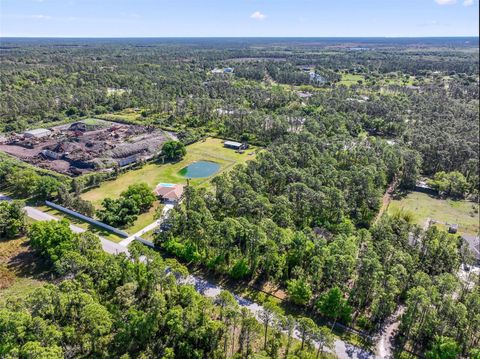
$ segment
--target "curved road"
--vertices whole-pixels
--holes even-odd
[[[345,342],[337,338],[334,343],[334,352],[337,357],[341,359],[369,359],[382,358],[382,356],[377,357],[372,353]],[[181,279],[179,283],[193,285],[196,291],[209,298],[214,298],[224,289],[219,286],[211,283],[201,278],[190,275],[185,278]],[[127,239],[119,243],[115,243],[99,236],[104,251],[114,254],[124,253],[129,256],[127,245],[136,237],[132,236]],[[263,307],[260,305],[232,293],[240,306],[245,307],[258,319]],[[39,221],[59,220],[58,218],[32,207],[26,206],[24,208],[28,216],[33,219]],[[76,233],[82,233],[87,230],[71,224],[70,225],[71,230]],[[293,334],[294,339],[300,339],[300,332],[296,329]],[[0,200],[11,200],[6,196],[0,194]],[[332,351],[325,347],[325,351],[332,352]],[[318,343],[314,343],[317,348]],[[168,210],[163,213],[166,215]]]

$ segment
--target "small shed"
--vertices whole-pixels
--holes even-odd
[[[162,200],[166,202],[172,203],[176,203],[180,201],[183,195],[184,186],[179,184],[163,183],[159,183],[154,190],[154,194]]]
[[[456,234],[458,230],[458,224],[450,224],[448,231],[448,232],[452,234]]]
[[[224,141],[224,147],[233,149],[238,150],[243,150],[248,148],[248,144],[244,143],[237,142],[233,141]]]
[[[40,129],[35,129],[26,131],[23,133],[26,138],[41,138],[46,137],[51,135],[51,131],[47,129],[38,128]]]

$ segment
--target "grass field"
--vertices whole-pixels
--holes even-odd
[[[458,233],[463,234],[477,235],[479,231],[479,220],[478,205],[472,202],[466,201],[456,201],[448,199],[447,200],[436,198],[424,193],[418,192],[410,192],[404,198],[392,200],[388,208],[388,213],[394,213],[400,210],[408,211],[413,217],[414,222],[423,228],[426,222],[429,218],[438,221],[446,223],[455,223],[459,225]],[[448,226],[440,225],[443,229]],[[475,207],[477,211],[475,214]]]
[[[183,160],[175,163],[169,163],[163,164],[151,163],[147,164],[141,168],[129,171],[120,175],[114,180],[104,182],[98,187],[82,194],[82,198],[91,201],[95,206],[99,207],[103,199],[107,197],[116,198],[130,185],[141,182],[147,183],[152,189],[159,183],[166,183],[187,184],[187,179],[178,173],[182,169],[192,163],[197,161],[204,160],[212,161],[217,163],[221,166],[218,174],[233,167],[236,163],[243,163],[250,159],[254,159],[254,155],[248,155],[255,151],[255,147],[242,154],[237,153],[233,150],[224,148],[221,139],[208,138],[204,141],[195,143],[187,147],[187,153]],[[206,186],[213,176],[206,178],[191,179],[190,184],[194,186]]]
[[[48,277],[48,272],[41,259],[37,257],[33,251],[29,247],[25,238],[0,241],[0,305],[3,305],[8,299],[17,300],[27,295],[37,288],[45,284],[45,277]]]
[[[349,86],[358,84],[358,81],[365,81],[365,79],[362,75],[346,73],[342,73],[342,79],[336,84],[341,85]]]
[[[197,142],[191,145],[187,146],[187,153],[183,160],[176,163],[151,163],[147,164],[141,168],[129,171],[120,175],[114,180],[104,182],[98,187],[82,194],[82,198],[91,201],[98,209],[103,199],[108,197],[113,198],[118,198],[121,193],[129,186],[136,183],[145,182],[153,189],[159,183],[167,183],[186,184],[187,179],[179,174],[179,171],[190,164],[197,161],[206,160],[218,163],[220,165],[220,169],[217,175],[232,168],[235,164],[244,163],[248,160],[253,159],[257,148],[253,147],[241,154],[231,149],[224,148],[222,139],[208,138],[204,141]],[[132,227],[125,229],[128,233],[133,234],[154,220],[155,209],[148,213],[141,216]],[[194,186],[208,186],[210,181],[214,176],[206,178],[191,179],[190,184]]]

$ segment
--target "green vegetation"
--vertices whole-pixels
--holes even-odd
[[[365,80],[364,76],[363,76],[359,74],[346,73],[342,73],[341,78],[341,80],[336,84],[340,85],[349,86],[362,84]]]
[[[25,215],[22,209],[23,205],[21,202],[14,202],[10,203],[6,201],[0,201],[0,240],[6,238],[14,238],[19,236],[25,233],[26,227],[26,222]]]
[[[176,161],[180,160],[186,155],[186,151],[185,146],[184,144],[178,141],[168,141],[163,144],[162,151],[162,153],[165,157],[168,160],[172,161]]]
[[[109,197],[115,198],[119,196],[122,191],[131,185],[140,182],[146,182],[149,186],[153,188],[159,183],[175,183],[186,184],[186,178],[179,174],[181,169],[194,162],[201,160],[209,160],[220,164],[221,168],[219,173],[232,168],[235,164],[239,164],[255,158],[255,154],[256,148],[254,147],[241,154],[229,149],[223,147],[222,140],[214,138],[208,138],[202,141],[187,146],[187,153],[181,161],[174,163],[150,163],[145,165],[141,168],[121,174],[114,180],[103,182],[99,187],[82,194],[82,198],[91,202],[98,207],[104,198]],[[191,186],[210,186],[211,178],[190,179]]]
[[[427,182],[430,186],[438,191],[442,195],[449,196],[455,198],[462,198],[469,192],[474,192],[473,189],[469,190],[469,186],[467,181],[463,174],[457,171],[448,173],[442,171],[435,174],[434,178]]]
[[[309,318],[300,318],[299,323],[302,333],[301,344],[292,338],[295,322],[292,317],[282,317],[274,305],[269,304],[260,312],[260,324],[246,308],[241,308],[229,292],[221,292],[215,303],[195,292],[194,287],[176,284],[175,277],[187,275],[187,270],[173,260],[164,260],[155,252],[140,245],[132,245],[132,258],[110,255],[103,252],[97,237],[89,233],[75,234],[71,232],[67,221],[34,223],[29,232],[29,242],[51,265],[53,275],[64,278],[58,285],[48,284],[0,308],[0,331],[13,334],[0,336],[0,349],[3,356],[13,356],[19,353],[24,357],[32,356],[49,358],[78,357],[132,357],[152,353],[165,357],[190,357],[192,352],[201,357],[221,358],[228,352],[243,357],[251,357],[255,355],[274,357],[290,354],[302,357],[330,358],[323,351],[323,346],[317,351],[311,343],[315,339],[328,348],[333,347],[333,336],[327,328],[320,328]],[[144,263],[138,260],[141,255],[147,259]],[[287,328],[287,334],[280,333],[283,328]]]
[[[282,309],[266,305],[259,324],[249,313],[239,308],[228,293],[220,294],[218,306],[174,281],[174,276],[164,274],[167,266],[177,275],[186,275],[185,268],[133,243],[130,258],[108,256],[100,251],[97,238],[90,234],[72,235],[66,222],[32,225],[31,243],[50,265],[56,285],[49,285],[12,305],[9,301],[0,310],[0,357],[53,357],[208,358],[231,357],[308,358],[327,355],[312,348],[311,340],[331,342],[330,331],[339,332],[335,321],[362,331],[346,335],[353,341],[383,332],[393,313],[404,307],[394,338],[396,352],[432,358],[477,356],[480,304],[479,283],[471,257],[457,235],[447,234],[443,223],[459,223],[459,233],[478,234],[479,161],[479,92],[478,41],[444,37],[423,43],[423,39],[365,39],[356,47],[338,40],[281,39],[180,41],[155,39],[133,40],[56,39],[28,41],[7,38],[2,44],[0,107],[0,149],[7,145],[10,132],[87,119],[88,127],[95,127],[94,117],[143,126],[142,131],[168,130],[171,140],[155,162],[135,164],[134,169],[117,168],[71,179],[22,163],[0,153],[0,191],[33,203],[46,198],[90,216],[94,215],[134,233],[154,220],[162,206],[151,198],[151,190],[159,183],[187,183],[180,170],[198,161],[216,162],[221,171],[214,177],[190,179],[183,202],[171,212],[162,234],[147,234],[160,248],[198,270],[235,283],[276,290],[282,301]],[[467,198],[474,202],[446,200],[412,192],[393,201],[385,215],[379,216],[379,208],[386,208],[392,191],[412,191],[421,177],[432,178],[431,185],[445,198]],[[13,210],[4,207],[1,214],[3,236],[22,235]],[[217,137],[255,145],[242,153],[225,148]],[[19,283],[9,264],[0,271],[10,290]],[[298,343],[291,338],[295,320],[282,314],[296,313],[302,338]],[[138,194],[127,189],[145,181],[146,185]],[[250,296],[266,303],[262,292]],[[428,217],[438,222],[426,230]],[[318,328],[315,323],[326,323],[329,330]],[[136,260],[144,253],[148,258],[142,262]],[[105,150],[114,145],[106,138]],[[232,71],[211,71],[230,67]]]
[[[33,252],[28,245],[26,238],[22,237],[9,240],[0,240],[0,308],[10,301],[15,302],[21,298],[25,298],[37,288],[42,286],[47,282],[45,281],[48,270],[45,266],[42,259]]]
[[[388,209],[388,213],[395,214],[401,211],[408,213],[411,218],[412,222],[423,228],[429,220],[438,221],[441,228],[448,230],[448,226],[443,223],[454,224],[459,224],[458,232],[477,236],[479,232],[479,208],[477,203],[464,200],[441,199],[421,192],[411,192],[402,197],[393,200],[390,204]]]
[[[101,222],[117,227],[122,227],[131,226],[137,219],[139,214],[149,211],[156,199],[150,187],[145,183],[138,183],[129,186],[126,190],[121,193],[119,199],[105,198],[102,202],[103,208],[97,211],[96,214]]]

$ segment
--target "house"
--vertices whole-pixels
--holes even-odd
[[[184,189],[184,186],[179,184],[161,183],[156,186],[154,190],[155,195],[165,202],[176,203],[180,201],[182,197]]]
[[[40,129],[29,130],[24,132],[23,134],[25,138],[40,138],[47,137],[51,135],[51,131],[47,129],[38,128]]]
[[[248,144],[247,143],[243,143],[232,141],[224,141],[224,147],[233,149],[238,150],[243,150],[248,148]]]

